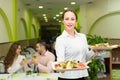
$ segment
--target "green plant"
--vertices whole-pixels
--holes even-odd
[[[98,72],[103,70],[103,68],[104,70],[103,65],[100,59],[97,59],[93,58],[91,62],[91,63],[88,64],[89,68],[88,70],[89,76],[88,75],[87,80],[98,80],[97,76]],[[108,39],[106,38],[104,38],[100,36],[95,35],[87,34],[87,40],[89,45],[93,45],[103,43],[107,43],[108,41]]]
[[[103,69],[103,65],[100,60],[101,59],[92,59],[91,63],[88,64],[89,68],[88,69],[89,77],[88,75],[87,80],[98,80],[97,75],[98,72],[103,70],[104,68]]]
[[[87,34],[87,40],[89,45],[92,45],[102,43],[107,43],[108,39],[106,38],[104,38],[100,36],[95,35]]]

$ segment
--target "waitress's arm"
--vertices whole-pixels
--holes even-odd
[[[65,59],[65,47],[64,42],[61,38],[57,38],[56,41],[55,45],[55,49],[57,57],[57,61],[59,62],[60,61],[64,61]]]
[[[84,40],[85,44],[84,44],[86,48],[86,61],[88,61],[97,54],[91,49],[90,51],[89,49],[86,36],[85,34],[83,38],[84,38]]]

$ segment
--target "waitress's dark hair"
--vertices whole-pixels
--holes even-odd
[[[67,9],[63,12],[62,17],[62,21],[64,18],[65,13],[71,11],[69,12],[73,12],[76,18],[77,21],[77,15],[75,11],[71,9]]]
[[[50,52],[50,46],[43,40],[38,40],[37,43],[39,43],[39,44],[44,46],[46,50],[49,50]]]

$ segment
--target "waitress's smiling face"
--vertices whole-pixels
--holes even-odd
[[[74,30],[74,29],[76,22],[76,14],[75,16],[74,12],[68,11],[64,13],[63,16],[62,23],[63,21],[64,26],[66,31],[73,30]]]

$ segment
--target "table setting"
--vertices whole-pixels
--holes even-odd
[[[57,80],[57,79],[60,74],[58,73],[33,73],[29,74],[23,73],[18,73],[14,74],[0,74],[0,80]]]

